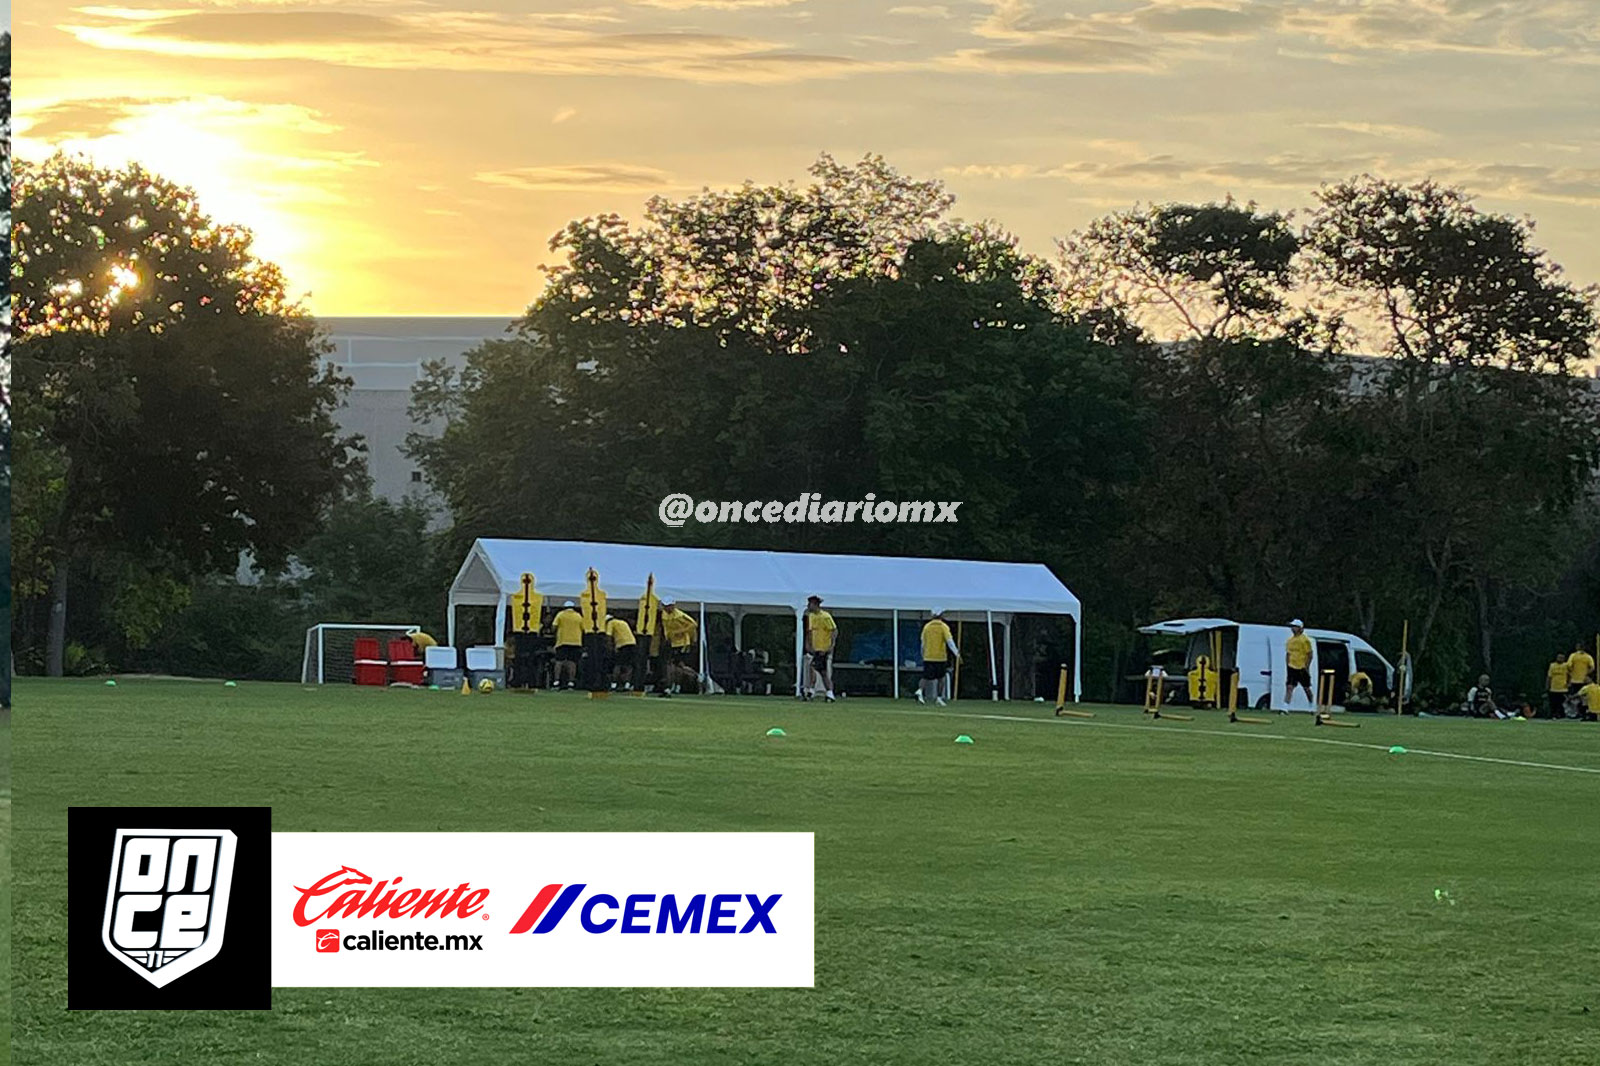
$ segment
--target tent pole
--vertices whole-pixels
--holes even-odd
[[[1012,648],[1012,622],[1008,620],[1003,623],[1003,658],[1005,669],[1003,680],[1003,698],[1006,702],[1011,700]]]
[[[995,647],[992,612],[986,610],[986,629],[990,677],[991,701],[998,701],[998,697],[997,665],[995,659]]]
[[[1073,617],[1074,623],[1074,643],[1073,684],[1074,702],[1081,702],[1082,690],[1081,684],[1082,670],[1081,658],[1082,648],[1082,641],[1081,606],[1079,614]]]
[[[703,600],[700,604],[699,633],[699,677],[702,691],[709,687],[706,683],[707,675],[705,604]]]
[[[504,640],[504,633],[508,608],[508,601],[503,589],[498,595],[495,610],[494,630],[489,643],[494,646],[500,646]]]
[[[804,613],[797,608],[796,613],[795,647],[796,681],[795,694],[797,698],[803,696],[806,681],[803,662],[804,656]]]
[[[742,627],[745,615],[744,611],[741,606],[733,611],[733,639],[735,652],[743,652]]]
[[[958,649],[956,661],[952,672],[947,672],[943,685],[947,691],[949,699],[953,701],[957,699],[959,690],[959,680],[962,662],[960,651],[963,647],[964,621],[958,620],[956,634],[956,641]]]
[[[900,667],[901,663],[899,647],[899,614],[897,608],[891,612],[892,636],[892,697],[897,700],[900,695]]]
[[[447,606],[447,644],[451,647],[455,647],[456,617],[457,602],[453,593],[448,597]]]

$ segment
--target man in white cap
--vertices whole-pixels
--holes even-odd
[[[923,671],[916,698],[919,703],[926,704],[930,697],[940,707],[947,703],[939,693],[941,684],[947,672],[952,658],[959,659],[959,651],[950,628],[944,620],[942,608],[936,608],[931,612],[932,616],[921,632]]]
[[[660,622],[666,653],[665,670],[661,695],[668,695],[679,689],[679,680],[681,675],[698,676],[698,669],[692,665],[694,641],[698,633],[698,625],[694,618],[686,612],[679,610],[674,599],[663,596],[661,602]]]
[[[1293,634],[1286,640],[1286,672],[1285,703],[1292,701],[1294,689],[1298,686],[1305,690],[1309,702],[1316,703],[1312,688],[1310,671],[1313,649],[1311,638],[1305,634],[1302,619],[1296,618],[1289,623]]]
[[[555,688],[575,689],[578,667],[582,657],[584,630],[584,619],[577,609],[575,601],[569,599],[564,602],[563,609],[556,614],[552,622],[555,638]]]

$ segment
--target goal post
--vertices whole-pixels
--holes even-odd
[[[301,684],[350,683],[354,680],[355,644],[360,637],[372,637],[379,641],[379,656],[387,658],[387,642],[419,631],[421,627],[414,624],[341,623],[319,623],[308,628],[305,637]]]

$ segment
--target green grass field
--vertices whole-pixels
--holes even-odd
[[[1314,729],[1305,715],[1242,727],[1201,711],[1192,724],[1147,722],[1135,708],[1099,708],[1093,722],[1058,721],[1044,705],[960,703],[943,715],[877,699],[808,706],[784,699],[585,699],[561,695],[476,695],[128,680],[113,690],[92,682],[20,683],[15,731],[15,1045],[17,1063],[341,1064],[722,1063],[1468,1064],[1600,1062],[1600,727],[1568,723],[1366,719],[1359,730]],[[818,941],[814,990],[276,990],[271,1013],[66,1012],[65,808],[82,804],[270,804],[276,830],[812,830],[816,835]],[[1418,750],[1549,765],[1542,767],[1423,754]]]

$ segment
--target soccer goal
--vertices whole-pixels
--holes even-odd
[[[310,627],[306,632],[301,684],[351,683],[354,677],[355,645],[359,638],[375,638],[378,642],[378,656],[387,659],[387,645],[389,640],[408,636],[421,628],[414,624],[380,624],[322,623]]]

